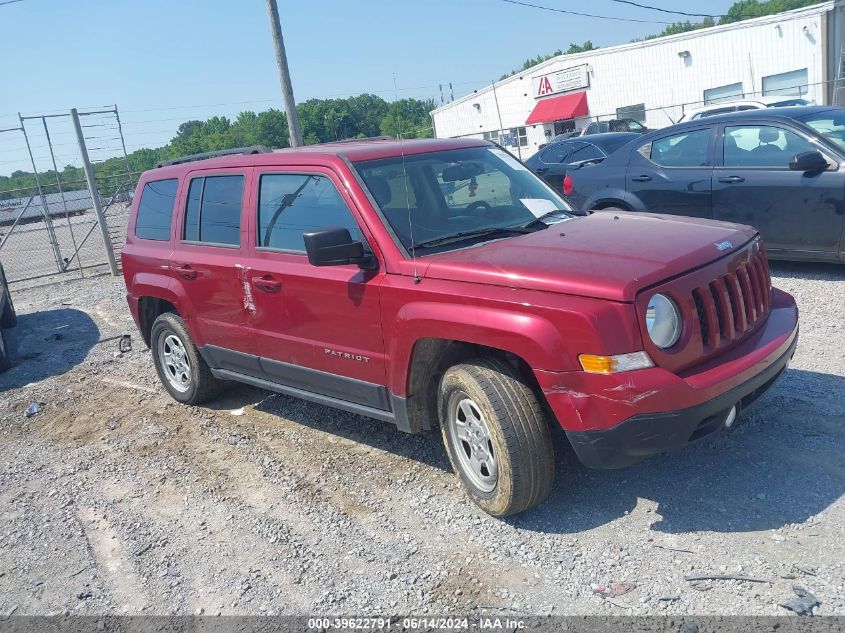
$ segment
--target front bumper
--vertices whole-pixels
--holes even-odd
[[[566,373],[536,372],[546,398],[581,461],[589,467],[603,469],[624,467],[652,455],[674,449],[707,436],[723,428],[725,419],[733,406],[740,410],[764,393],[784,370],[795,351],[798,333],[797,309],[793,297],[774,289],[771,313],[761,328],[735,348],[695,369],[678,375],[660,368],[606,375],[571,372]]]
[[[696,406],[662,413],[638,414],[607,430],[589,431],[567,431],[567,436],[580,460],[589,467],[599,469],[611,469],[625,467],[654,454],[670,451],[708,436],[724,428],[727,416],[733,407],[737,406],[737,414],[768,390],[786,368],[797,346],[797,335],[785,353],[766,369],[750,380],[713,399]]]

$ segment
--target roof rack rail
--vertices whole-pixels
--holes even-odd
[[[247,155],[251,154],[268,153],[272,152],[271,148],[261,145],[255,145],[253,146],[219,150],[195,154],[162,161],[158,162],[155,166],[156,168],[196,161],[223,156],[243,154]]]
[[[347,138],[334,141],[328,141],[322,144],[327,144],[350,143],[364,141],[372,141],[376,140],[381,141],[392,140],[396,140],[396,138],[392,136],[386,135],[378,135],[380,136],[354,138]]]

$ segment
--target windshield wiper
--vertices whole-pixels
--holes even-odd
[[[547,219],[556,216],[564,216],[561,221],[568,219],[572,219],[577,216],[576,212],[572,212],[563,210],[554,210],[547,212],[540,216],[533,219],[527,223],[521,226],[521,228],[529,229],[537,227],[542,224],[543,225],[548,226]]]
[[[416,243],[410,246],[411,249],[432,247],[475,237],[485,237],[499,235],[504,235],[527,234],[535,231],[525,226],[516,226],[514,227],[489,227],[467,231],[463,231]]]

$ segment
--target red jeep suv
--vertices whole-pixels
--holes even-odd
[[[178,401],[194,405],[214,396],[226,380],[239,381],[388,422],[410,434],[440,427],[449,458],[470,497],[495,517],[516,513],[543,501],[552,487],[555,460],[550,426],[559,424],[581,461],[593,468],[618,468],[731,427],[740,412],[774,383],[795,351],[798,328],[793,297],[771,286],[764,244],[752,227],[683,217],[606,212],[580,214],[504,149],[480,140],[414,140],[367,139],[276,151],[250,148],[169,161],[142,175],[133,201],[123,262],[128,302],[165,388]]]

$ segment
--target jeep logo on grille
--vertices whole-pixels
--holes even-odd
[[[730,249],[734,246],[732,242],[728,240],[725,240],[714,244],[718,251],[724,251]]]

